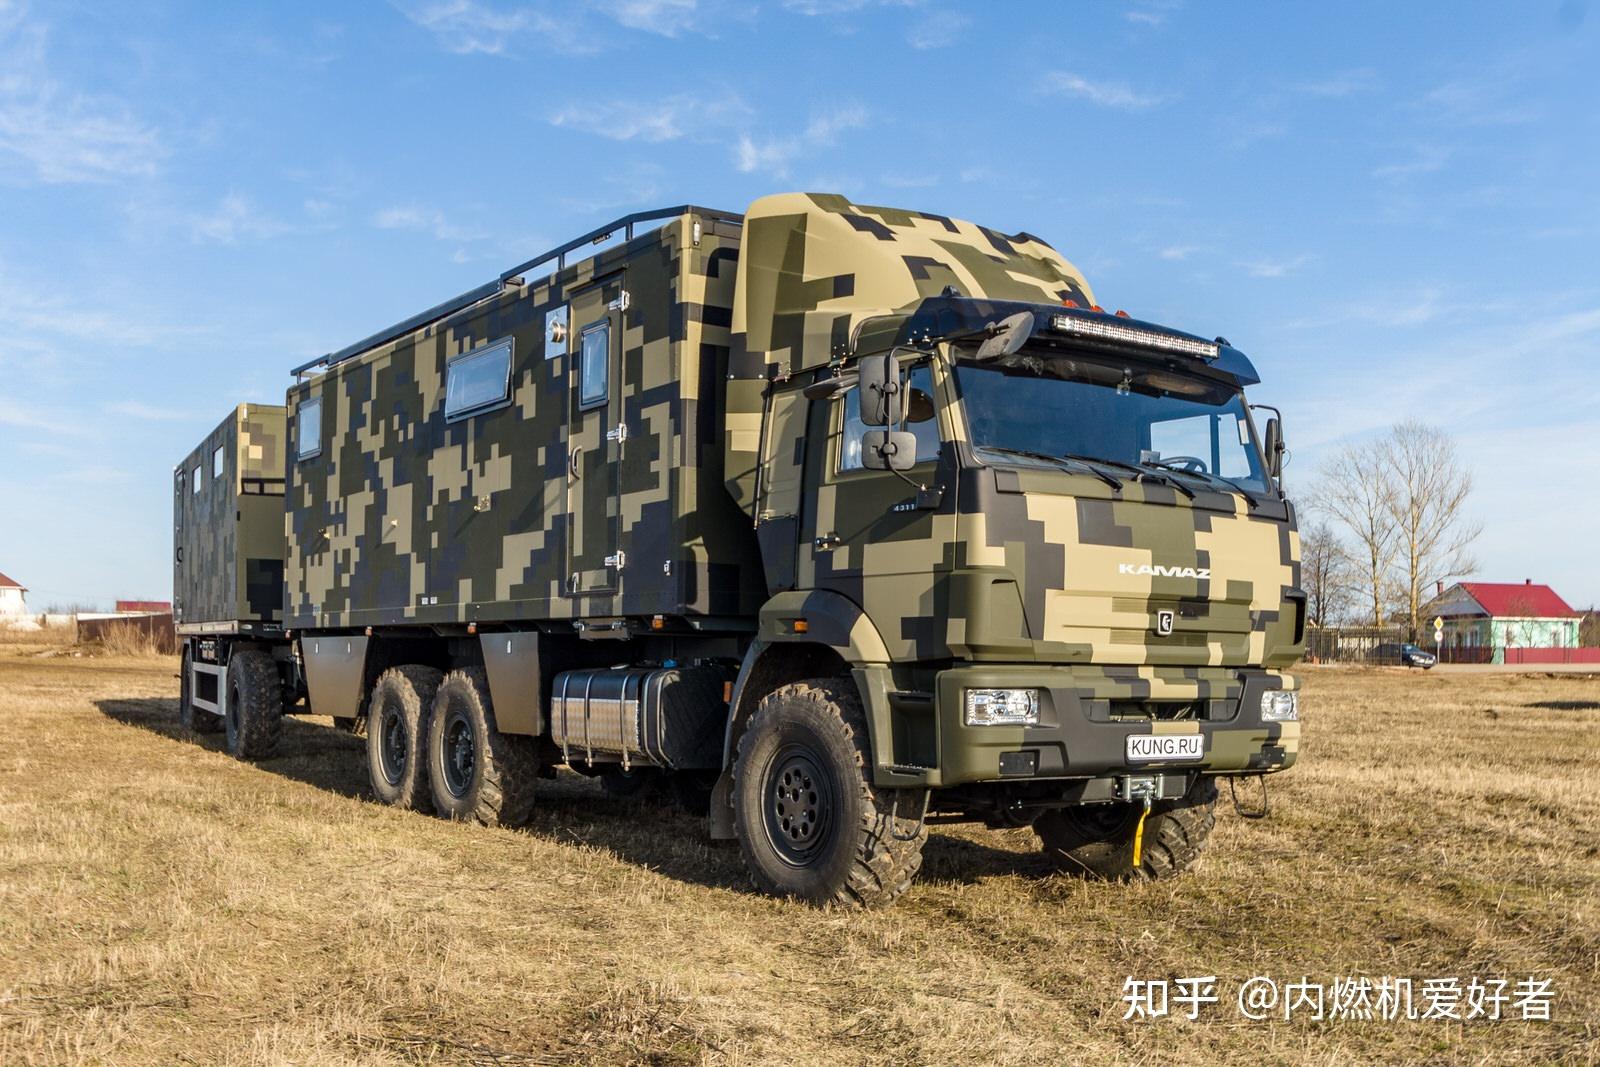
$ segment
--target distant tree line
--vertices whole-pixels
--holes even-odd
[[[1439,581],[1473,572],[1477,566],[1469,551],[1482,529],[1463,515],[1472,488],[1472,477],[1448,434],[1436,427],[1410,421],[1395,425],[1379,437],[1342,448],[1318,470],[1309,492],[1298,495],[1302,508],[1302,584],[1308,596],[1308,621],[1317,626],[1347,623],[1376,626],[1403,624],[1414,641],[1422,630],[1424,609]]]

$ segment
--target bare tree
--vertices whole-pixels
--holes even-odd
[[[1386,500],[1404,593],[1411,639],[1416,640],[1420,625],[1419,614],[1428,590],[1447,576],[1469,573],[1476,565],[1467,551],[1482,531],[1480,526],[1467,520],[1462,508],[1472,489],[1472,475],[1461,462],[1452,439],[1440,429],[1412,421],[1396,425],[1381,443],[1387,489]]]
[[[1357,573],[1356,580],[1370,609],[1371,626],[1384,625],[1385,586],[1394,558],[1397,530],[1392,512],[1396,491],[1384,441],[1348,445],[1329,460],[1320,472],[1319,487],[1313,495],[1313,507],[1331,516],[1347,530],[1352,539],[1353,570]]]
[[[1302,561],[1302,581],[1307,597],[1308,623],[1317,626],[1326,626],[1342,617],[1356,589],[1354,561],[1345,545],[1326,521],[1312,520],[1301,531]]]

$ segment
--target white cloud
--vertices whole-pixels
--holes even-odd
[[[570,104],[549,116],[551,125],[574,129],[619,141],[639,140],[648,143],[659,143],[679,139],[691,130],[705,131],[707,127],[728,125],[750,114],[750,109],[735,95],[713,99],[687,94],[677,94],[651,100],[584,101]]]
[[[1172,261],[1181,261],[1187,259],[1193,252],[1198,251],[1198,246],[1190,245],[1175,245],[1161,249],[1158,254],[1161,259]]]
[[[908,43],[916,50],[929,50],[948,46],[957,42],[961,33],[970,23],[970,18],[952,11],[939,11],[931,14],[914,23],[907,35]]]
[[[1043,83],[1044,92],[1083,99],[1100,106],[1129,110],[1140,110],[1153,107],[1166,101],[1168,97],[1138,92],[1121,83],[1109,82],[1093,82],[1075,73],[1058,71],[1047,74]]]
[[[195,413],[183,409],[159,407],[134,400],[128,400],[104,404],[104,410],[107,414],[147,421],[191,422],[195,419]]]
[[[1311,96],[1335,99],[1345,98],[1375,89],[1379,85],[1376,72],[1368,68],[1360,68],[1342,72],[1318,81],[1301,83],[1295,86],[1296,91]]]
[[[599,5],[602,11],[623,26],[674,38],[683,31],[694,27],[698,10],[697,0],[603,0]]]
[[[1406,161],[1387,164],[1374,168],[1372,172],[1373,177],[1391,180],[1398,180],[1441,170],[1452,154],[1449,149],[1436,146],[1421,145],[1415,148],[1413,158]]]
[[[210,211],[189,216],[186,221],[192,241],[235,244],[240,238],[265,239],[291,232],[293,227],[264,213],[247,197],[231,192],[223,198],[215,208]]]
[[[766,138],[758,140],[747,133],[742,133],[734,146],[735,167],[742,173],[764,172],[779,178],[787,177],[790,165],[805,152],[836,145],[840,132],[862,128],[868,122],[868,113],[860,105],[848,104],[829,111],[814,114],[804,130],[798,134]]]
[[[514,40],[526,34],[538,34],[544,42],[566,52],[580,51],[593,46],[581,44],[582,38],[574,33],[572,20],[555,19],[530,7],[502,9],[472,0],[438,0],[438,2],[401,4],[401,10],[413,23],[433,33],[441,46],[452,53],[464,55],[477,54],[502,55],[508,52]]]
[[[42,24],[28,21],[22,5],[8,2],[0,12],[0,168],[18,171],[26,178],[52,184],[110,182],[154,174],[165,153],[156,130],[137,118],[125,103],[111,96],[82,94],[61,83],[50,70],[46,47],[47,31]]]
[[[380,229],[393,230],[410,230],[429,233],[437,240],[455,242],[468,242],[482,239],[485,235],[481,232],[452,223],[439,210],[417,205],[400,205],[379,210],[372,218],[372,225]]]
[[[1123,13],[1124,20],[1134,23],[1154,27],[1159,27],[1165,24],[1169,15],[1183,6],[1182,0],[1146,0],[1146,2],[1135,4]]]
[[[1238,263],[1250,276],[1258,278],[1279,278],[1287,276],[1310,262],[1312,257],[1306,253],[1287,259],[1270,259],[1266,258]]]

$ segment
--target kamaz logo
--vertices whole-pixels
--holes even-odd
[[[1189,578],[1201,580],[1209,580],[1211,575],[1210,568],[1183,567],[1160,565],[1133,564],[1126,563],[1118,565],[1118,574],[1129,575]]]

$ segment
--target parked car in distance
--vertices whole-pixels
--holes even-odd
[[[1368,654],[1368,660],[1373,663],[1387,665],[1400,665],[1430,670],[1437,663],[1437,656],[1411,643],[1385,643],[1375,646]]]

